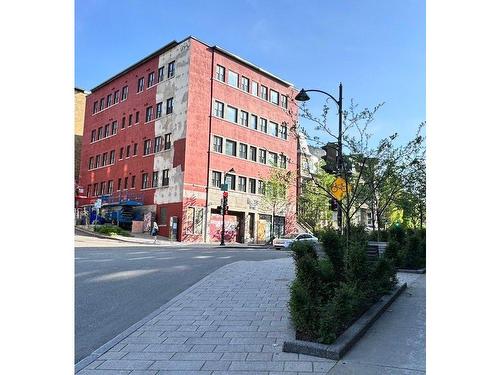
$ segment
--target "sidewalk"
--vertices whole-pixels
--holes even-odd
[[[273,375],[326,374],[336,362],[329,360],[281,351],[283,341],[294,338],[294,330],[291,325],[288,312],[289,284],[294,279],[294,266],[291,258],[257,262],[241,261],[222,267],[176,297],[165,305],[99,350],[91,362],[84,360],[85,366],[77,375],[113,375],[117,374],[142,375],[190,374],[221,375]]]

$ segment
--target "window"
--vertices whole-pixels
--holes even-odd
[[[131,113],[129,116],[129,120],[128,125],[131,126],[132,126],[133,122],[133,116]]]
[[[214,111],[214,115],[218,117],[223,118],[224,116],[224,105],[222,102],[216,101],[215,102]]]
[[[99,195],[103,195],[105,192],[105,182],[101,182],[100,185],[100,190]]]
[[[162,186],[169,186],[169,171],[168,169],[164,169],[162,173]]]
[[[154,171],[152,175],[152,187],[158,187],[158,171]]]
[[[281,97],[281,104],[282,108],[287,109],[288,105],[288,98],[287,96],[282,94]]]
[[[235,141],[227,140],[226,139],[225,152],[228,155],[236,156],[236,143]]]
[[[163,103],[161,102],[156,104],[156,113],[155,117],[158,118],[160,118],[162,115],[162,109]]]
[[[239,146],[239,157],[245,159],[247,159],[247,152],[248,146],[246,144],[240,143]]]
[[[279,105],[279,93],[271,89],[270,92],[270,101],[274,104]]]
[[[217,65],[216,70],[216,79],[220,81],[225,82],[225,67],[221,66],[222,65]]]
[[[152,86],[154,83],[155,78],[155,74],[154,72],[150,72],[148,75],[148,79],[147,86],[148,88]]]
[[[108,137],[109,135],[109,124],[106,124],[104,128],[104,138]]]
[[[146,108],[146,115],[145,122],[151,121],[153,117],[153,108],[154,107],[150,106]]]
[[[90,156],[88,164],[88,168],[89,170],[93,168],[94,159],[95,158],[91,157]]]
[[[167,208],[165,207],[160,207],[160,212],[158,224],[161,225],[166,225],[167,223]]]
[[[164,68],[163,66],[158,69],[158,82],[159,82],[163,81],[164,75]]]
[[[144,151],[143,155],[147,155],[151,153],[151,140],[145,140],[144,143]]]
[[[173,61],[168,64],[167,74],[167,78],[172,78],[175,74],[175,61]]]
[[[102,164],[103,166],[107,165],[107,160],[108,154],[106,151],[104,154],[103,152],[102,159]]]
[[[287,139],[287,128],[286,124],[281,124],[283,125],[280,125],[279,133],[279,137],[285,140]]]
[[[96,183],[94,183],[93,190],[93,194],[91,195],[96,196],[98,193],[98,184]]]
[[[124,149],[122,146],[120,149],[119,156],[120,161],[122,158],[123,160],[123,155]]]
[[[128,187],[128,176],[124,178],[124,189],[127,189]]]
[[[246,177],[240,177],[242,176],[238,177],[238,189],[239,191],[246,192],[246,181],[247,181]]]
[[[252,95],[257,96],[258,96],[258,83],[254,81],[252,81],[251,86],[251,91]]]
[[[90,185],[87,185],[86,196],[88,197],[90,196],[91,188],[92,185],[88,184]]]
[[[255,179],[249,178],[249,192],[253,194],[257,193],[256,192],[256,181]]]
[[[97,133],[97,138],[99,141],[102,137],[103,128],[101,127],[99,127]]]
[[[240,124],[248,127],[248,112],[240,110]]]
[[[226,174],[225,179],[225,183],[228,184],[228,188],[231,190],[236,190],[236,176],[231,174]]]
[[[122,120],[121,129],[124,129],[126,125],[126,117],[124,117],[126,116],[122,117]]]
[[[114,164],[115,162],[115,150],[111,150],[110,153],[110,158],[109,162],[110,164]]]
[[[142,189],[146,189],[148,185],[148,175],[147,173],[143,173],[142,176],[142,182],[141,187]]]
[[[104,98],[101,98],[100,101],[99,109],[101,112],[104,108]]]
[[[260,131],[261,131],[265,133],[267,133],[267,120],[263,118],[260,118]]]
[[[241,89],[246,92],[249,92],[249,79],[243,76],[242,75],[241,82]]]
[[[106,103],[106,107],[107,107],[111,106],[112,102],[112,94],[109,94],[107,97]]]
[[[217,152],[222,153],[222,144],[223,140],[221,137],[215,136],[213,138],[213,151]]]
[[[261,98],[265,100],[268,100],[268,90],[266,86],[261,85]]]
[[[117,133],[117,122],[116,120],[112,122],[111,129],[111,134],[113,135]]]
[[[255,115],[251,115],[251,120],[250,127],[253,129],[257,129],[258,127],[258,117]]]
[[[91,135],[91,142],[95,142],[96,140],[96,130],[94,130],[96,129],[92,130]]]
[[[118,103],[119,99],[119,94],[120,94],[119,90],[117,90],[114,92],[114,96],[113,103],[114,104]]]
[[[121,183],[122,179],[120,178],[118,178],[117,189],[117,191],[121,190]]]
[[[165,150],[169,150],[171,147],[171,133],[169,133],[165,135]]]
[[[237,88],[239,87],[238,82],[238,78],[239,78],[238,74],[230,70],[229,69],[228,76],[228,84],[232,86]]]
[[[212,186],[221,188],[221,172],[213,171],[212,174]]]
[[[98,101],[95,101],[93,105],[93,114],[97,112],[98,110]]]
[[[269,129],[271,134],[277,137],[279,132],[279,128],[278,124],[270,121],[270,129]]]
[[[128,96],[128,86],[124,86],[122,89],[121,98],[122,101],[126,100]]]
[[[140,119],[140,112],[138,111],[136,111],[135,118],[135,123],[139,123]]]
[[[262,149],[259,149],[259,162],[265,164],[266,164],[266,150]]]
[[[228,105],[227,108],[227,117],[226,119],[232,122],[237,123],[238,121],[237,114],[238,110],[234,107],[232,107]]]
[[[173,111],[173,97],[168,99],[167,98],[166,105],[166,114],[171,114]]]
[[[250,160],[255,161],[257,160],[257,151],[256,147],[250,146]]]
[[[101,165],[100,160],[101,162],[101,156],[99,155],[97,155],[95,161],[95,168],[99,168]]]
[[[134,143],[133,154],[134,156],[137,155],[138,144],[136,143]]]
[[[135,182],[136,176],[134,176],[136,175],[132,176],[131,183],[131,188],[135,188]]]
[[[272,166],[277,166],[278,164],[278,156],[277,154],[272,152],[268,152],[268,164]]]
[[[128,158],[130,155],[130,147],[132,146],[128,145],[127,144],[126,151],[126,157]]]
[[[154,152],[156,153],[160,151],[161,151],[161,149],[162,137],[160,136],[156,137],[155,136],[154,145]]]
[[[143,91],[144,87],[144,77],[142,77],[138,79],[137,90],[138,93]]]
[[[258,183],[258,193],[261,194],[265,194],[265,185],[263,181],[259,180]]]
[[[107,195],[108,194],[112,194],[113,190],[113,180],[109,180],[108,183]]]
[[[285,155],[280,155],[280,167],[286,169],[287,161],[287,159]]]

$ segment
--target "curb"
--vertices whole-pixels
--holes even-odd
[[[285,341],[283,345],[283,352],[287,352],[296,353],[336,360],[339,360],[364,334],[379,317],[406,288],[408,284],[404,283],[389,295],[382,296],[380,300],[373,305],[340,336],[336,340],[334,343],[329,345],[318,343],[299,340]]]
[[[148,322],[155,317],[167,309],[173,304],[190,292],[191,290],[196,288],[199,284],[203,282],[213,274],[227,267],[232,266],[238,263],[252,262],[243,260],[224,265],[206,276],[182,292],[148,315],[109,341],[104,344],[94,351],[92,353],[75,364],[75,374],[76,374],[90,364],[100,356],[124,339]]]
[[[105,239],[109,239],[121,242],[131,243],[143,245],[146,244],[150,245],[150,243],[146,242],[133,241],[120,238],[118,238],[111,236],[102,235],[102,234],[91,231],[86,230],[81,228],[75,227],[75,230],[80,232],[86,234],[99,238]]]
[[[420,274],[424,274],[426,273],[426,269],[425,267],[423,268],[414,270],[410,269],[397,269],[397,272],[405,273]]]

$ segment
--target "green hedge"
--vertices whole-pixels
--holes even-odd
[[[388,229],[388,246],[386,250],[386,256],[394,262],[398,268],[415,269],[425,268],[426,264],[426,233],[425,229],[417,229],[405,228],[401,226],[394,226]]]
[[[130,237],[130,233],[115,225],[105,224],[103,225],[95,225],[94,227],[94,231],[98,233],[106,235],[110,235],[115,234]]]
[[[368,237],[364,230],[354,230],[347,243],[347,239],[332,230],[320,233],[320,239],[328,259],[318,259],[313,244],[306,242],[295,242],[292,247],[296,270],[296,278],[291,286],[291,296],[289,304],[292,320],[297,331],[297,338],[305,340],[316,341],[326,344],[330,344],[354,321],[360,316],[377,300],[384,294],[393,289],[396,283],[396,269],[392,260],[383,257],[374,262],[369,262],[366,254],[366,249]]]

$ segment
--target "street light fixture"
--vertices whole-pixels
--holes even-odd
[[[296,95],[295,100],[303,102],[310,100],[310,98],[307,94],[307,92],[318,92],[326,95],[330,98],[337,104],[338,108],[339,121],[338,140],[338,162],[337,169],[340,174],[343,166],[342,153],[342,96],[342,82],[339,85],[339,93],[338,100],[330,94],[324,91],[315,89],[311,89],[307,90],[301,89],[299,93]],[[337,218],[340,233],[342,230],[342,212],[341,207],[339,201],[339,206]]]
[[[227,190],[223,192],[222,205],[221,204],[222,210],[222,224],[221,241],[220,245],[225,247],[225,238],[224,240],[225,234],[225,214],[227,203],[228,195]],[[235,172],[234,168],[231,168],[230,170],[224,173],[223,181],[223,185],[227,186],[226,183],[226,178],[228,173],[233,173]]]

